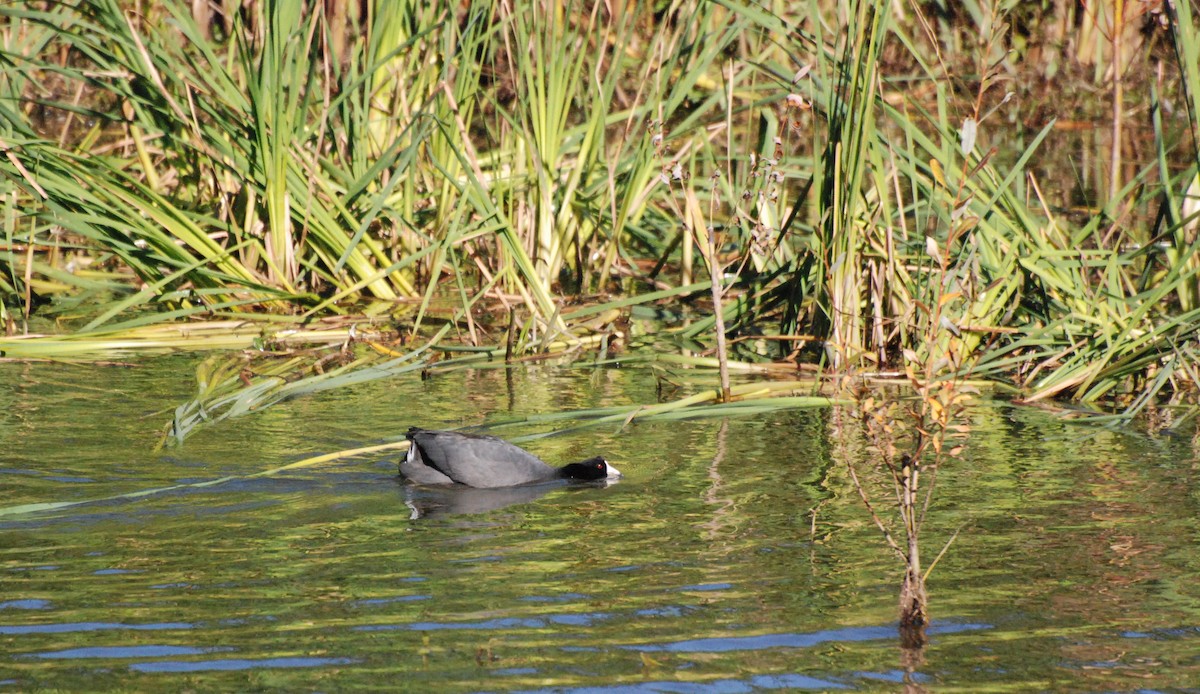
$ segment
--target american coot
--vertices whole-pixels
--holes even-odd
[[[412,427],[405,436],[411,443],[406,459],[399,467],[400,474],[415,483],[425,485],[459,484],[477,488],[496,488],[543,482],[559,479],[578,480],[600,480],[620,477],[620,472],[599,456],[558,468],[549,465],[522,449],[494,436],[469,434],[459,432],[430,430]]]

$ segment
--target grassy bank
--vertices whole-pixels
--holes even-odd
[[[927,379],[974,376],[1008,384],[1027,399],[1069,398],[1132,416],[1150,405],[1193,400],[1199,311],[1194,200],[1200,47],[1189,4],[1096,3],[1087,13],[1070,3],[963,3],[823,2],[559,3],[364,4],[259,2],[223,5],[224,14],[171,2],[142,9],[109,0],[76,6],[29,3],[2,7],[5,70],[0,79],[0,192],[5,198],[0,274],[10,357],[56,356],[67,332],[74,344],[172,323],[215,320],[290,325],[337,317],[382,332],[348,362],[366,370],[418,343],[432,354],[452,346],[486,348],[509,359],[577,345],[596,362],[629,345],[715,354],[719,327],[733,361]],[[1106,133],[1108,146],[1096,164],[1045,144],[1079,121]],[[22,334],[59,333],[40,341]],[[656,328],[636,329],[650,315]]]

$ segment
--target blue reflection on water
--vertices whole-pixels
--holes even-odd
[[[855,676],[865,679],[884,681],[899,684],[903,684],[906,679],[919,683],[931,682],[932,678],[922,673],[912,672],[907,672],[900,670],[893,670],[889,671],[876,673],[863,671],[855,672]]]
[[[534,668],[524,667],[517,668],[515,667],[488,671],[490,675],[509,675],[513,676],[520,675],[532,675],[537,674],[538,670]]]
[[[1140,631],[1128,630],[1119,632],[1120,636],[1124,638],[1139,639],[1170,639],[1187,638],[1200,636],[1200,627],[1192,627],[1167,627],[1144,631]]]
[[[667,605],[667,606],[639,609],[633,613],[638,616],[655,617],[681,617],[685,614],[699,609],[695,607]]]
[[[828,642],[856,642],[880,639],[896,638],[896,625],[884,626],[843,628],[809,633],[785,633],[693,639],[657,644],[625,645],[620,648],[639,651],[700,652],[723,652],[757,650],[773,648],[805,648]],[[967,623],[963,624],[941,623],[926,630],[929,635],[953,633],[989,629],[990,625]]]
[[[116,630],[157,630],[180,629],[192,629],[195,625],[183,622],[136,624],[95,622],[81,622],[77,623],[46,624],[40,625],[0,625],[0,634],[7,635],[14,635],[44,633],[58,633],[81,632]]]
[[[726,679],[703,682],[686,682],[664,681],[622,685],[525,690],[525,694],[532,694],[546,692],[561,692],[569,694],[645,694],[649,693],[700,694],[714,693],[719,694],[741,694],[758,690],[791,689],[813,690],[850,689],[851,685],[831,680],[797,674],[780,674],[778,675],[759,675],[743,680]]]
[[[130,669],[138,672],[157,673],[172,673],[280,668],[306,668],[333,665],[344,665],[356,663],[355,659],[345,658],[285,657],[283,658],[246,659],[228,659],[205,661],[162,661],[130,664]]]
[[[64,650],[25,654],[21,656],[45,659],[123,658],[177,656],[186,655],[201,655],[214,652],[235,650],[229,647],[212,647],[204,648],[181,646],[157,645],[146,645],[144,646],[85,647]]]
[[[0,610],[7,609],[41,610],[50,608],[52,603],[48,600],[40,599],[19,599],[0,602]]]
[[[373,598],[350,601],[349,605],[353,607],[367,606],[394,603],[420,601],[432,599],[432,595],[424,594],[412,594],[382,598]]]
[[[586,613],[584,614],[571,614],[553,615],[537,618],[500,618],[476,622],[422,622],[398,624],[383,624],[358,626],[351,628],[356,631],[388,631],[401,630],[424,631],[451,630],[496,630],[522,628],[538,629],[551,625],[588,626],[597,621],[611,618],[613,615],[605,613]]]

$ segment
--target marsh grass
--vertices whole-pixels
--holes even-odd
[[[1011,384],[1027,399],[1070,398],[1132,416],[1154,403],[1194,400],[1198,275],[1195,226],[1197,39],[1190,7],[1165,4],[1143,34],[1116,4],[1081,18],[1058,6],[1046,16],[970,1],[952,15],[875,0],[839,5],[814,0],[791,7],[683,0],[613,16],[602,3],[470,3],[462,7],[367,2],[365,15],[340,4],[245,2],[201,21],[179,2],[138,9],[107,0],[80,5],[4,6],[0,179],[5,206],[0,282],[8,334],[26,332],[43,296],[107,296],[69,336],[25,338],[10,356],[60,356],[92,339],[97,354],[122,331],[232,315],[260,321],[395,313],[405,338],[423,345],[435,337],[519,357],[561,345],[614,347],[629,307],[688,307],[689,321],[663,327],[660,337],[699,346],[702,358],[815,365],[833,372],[896,373],[916,363],[934,379],[981,377]],[[1028,91],[1013,75],[1067,75],[1118,94],[1114,122],[1147,103],[1156,136],[1154,156],[1133,166],[1113,152],[1109,189],[1086,218],[1067,217],[1029,167],[1055,122],[1041,117],[1017,154],[999,157]],[[1148,77],[1155,44],[1175,51],[1158,83]],[[352,358],[348,372],[396,359],[384,354]],[[1077,31],[1074,55],[1052,48],[1062,31]],[[454,330],[443,331],[434,308],[452,302]],[[1171,120],[1157,107],[1168,99],[1186,106]],[[213,402],[237,402],[230,385]]]
[[[364,320],[352,321],[334,318],[305,325],[292,321],[269,323],[260,321],[220,320],[163,323],[156,320],[149,324],[117,326],[111,331],[98,330],[86,332],[54,335],[38,334],[18,335],[0,339],[0,356],[11,360],[28,358],[78,360],[170,353],[197,350],[249,350],[284,353],[316,346],[343,345],[358,339],[380,339],[389,333]]]

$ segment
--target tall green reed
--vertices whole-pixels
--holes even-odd
[[[1041,184],[1026,167],[1053,123],[1039,127],[1030,145],[1000,167],[992,144],[1004,139],[1005,81],[1021,51],[1004,31],[1004,4],[968,3],[962,22],[990,28],[972,72],[952,49],[963,27],[879,0],[836,6],[815,0],[798,7],[683,1],[614,18],[602,4],[475,3],[463,8],[367,2],[362,18],[330,17],[320,3],[255,2],[231,14],[212,38],[176,3],[143,12],[107,0],[82,6],[7,6],[0,130],[8,148],[0,162],[7,202],[4,290],[13,293],[72,284],[81,292],[120,288],[119,273],[97,282],[67,270],[55,244],[84,244],[103,268],[133,271],[139,282],[87,323],[91,330],[122,323],[143,306],[166,318],[264,310],[318,315],[362,310],[365,300],[418,301],[418,326],[441,293],[452,297],[473,343],[495,342],[474,316],[484,306],[507,312],[522,349],[587,332],[564,304],[568,293],[652,291],[641,299],[594,299],[605,307],[713,291],[733,345],[774,321],[782,355],[856,369],[932,365],[941,377],[974,373],[1015,380],[1031,397],[1069,396],[1094,401],[1120,393],[1177,391],[1190,380],[1185,364],[1197,294],[1196,243],[1186,191],[1196,175],[1171,176],[1173,135],[1159,119],[1157,162],[1136,172],[1104,209],[1081,224],[1067,219],[1040,195]],[[1167,15],[1194,124],[1196,44],[1190,9],[1170,7]],[[1164,226],[1154,235],[1114,222],[1165,195]],[[682,340],[714,339],[715,313],[676,331]],[[39,109],[72,124],[53,136],[29,115]],[[721,271],[697,282],[696,261]],[[896,64],[910,70],[900,82],[887,69]],[[47,79],[62,88],[37,92]],[[792,344],[823,346],[807,354]]]

